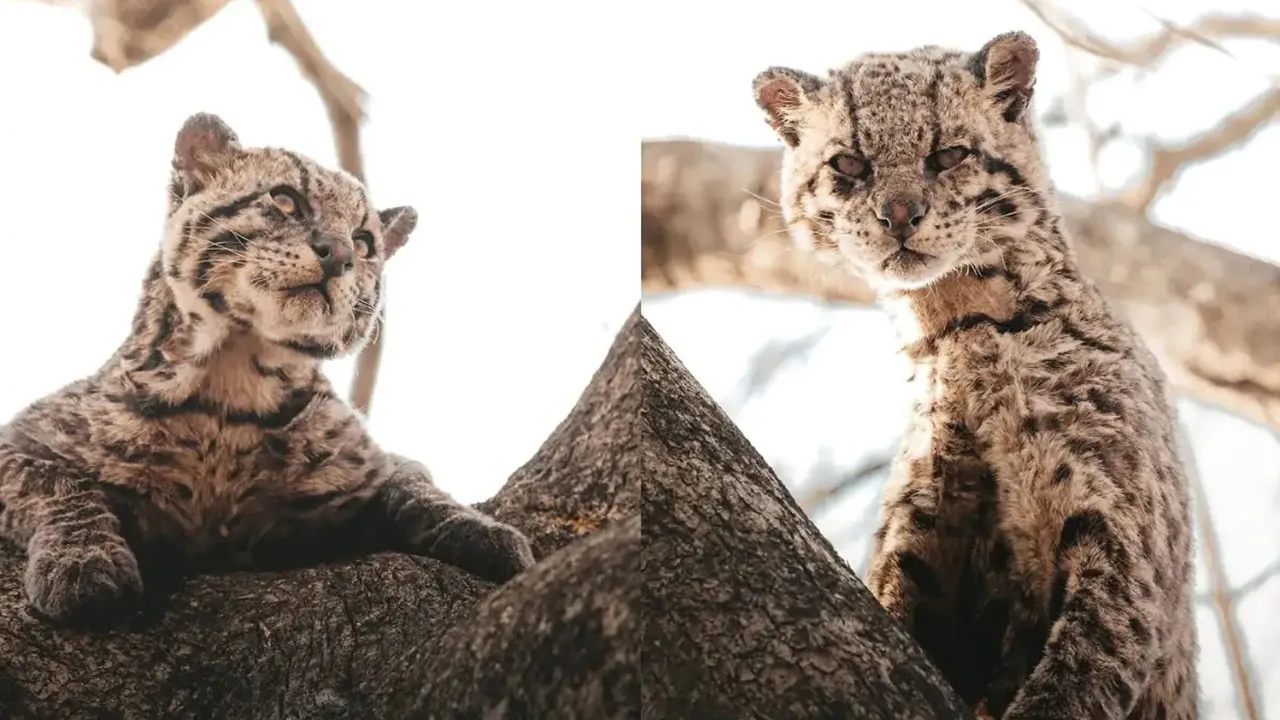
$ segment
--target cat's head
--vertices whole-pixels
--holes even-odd
[[[277,148],[244,148],[231,128],[215,115],[200,113],[187,119],[176,138],[170,189],[169,210],[161,255],[163,272],[183,313],[254,332],[263,339],[318,358],[336,357],[355,349],[371,334],[380,308],[383,264],[406,243],[417,222],[417,213],[407,206],[376,210],[361,182],[345,172],[327,169],[296,153]]]
[[[922,288],[957,268],[991,262],[1002,239],[1016,234],[1035,219],[1031,207],[1042,203],[1046,184],[1028,109],[1034,88],[1038,49],[1028,35],[1014,31],[997,36],[975,53],[926,46],[905,52],[865,54],[823,78],[798,70],[773,66],[756,76],[754,84],[755,99],[785,147],[781,182],[783,215],[794,242],[816,252],[820,259],[850,270],[884,289]]]

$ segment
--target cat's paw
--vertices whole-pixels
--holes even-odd
[[[143,593],[142,579],[135,555],[122,540],[95,544],[42,542],[38,532],[30,546],[25,578],[25,585],[28,602],[36,613],[55,622],[67,622],[113,614]]]
[[[530,543],[526,536],[515,528],[483,516],[461,516],[453,519],[440,528],[436,539],[427,550],[427,554],[450,563],[491,582],[503,583],[532,566],[535,560]]]

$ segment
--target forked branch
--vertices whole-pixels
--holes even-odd
[[[1238,15],[1212,14],[1206,15],[1183,27],[1165,20],[1157,19],[1163,27],[1160,32],[1132,43],[1120,43],[1103,38],[1093,31],[1082,21],[1041,0],[1023,0],[1023,4],[1062,39],[1068,45],[1110,62],[1110,74],[1125,67],[1149,69],[1183,44],[1197,43],[1230,55],[1220,41],[1231,39],[1269,39],[1280,40],[1280,20],[1249,14]]]
[[[1163,188],[1175,179],[1186,166],[1216,157],[1226,151],[1247,141],[1257,130],[1276,119],[1280,112],[1280,86],[1276,86],[1233,114],[1227,116],[1211,129],[1174,147],[1153,146],[1150,150],[1150,166],[1145,177],[1121,197],[1122,202],[1135,210],[1144,211],[1152,204]]]
[[[1280,39],[1280,20],[1253,15],[1209,14],[1183,27],[1161,19],[1162,31],[1125,45],[1101,37],[1080,20],[1042,0],[1023,0],[1024,4],[1068,45],[1101,61],[1100,68],[1086,77],[1074,79],[1072,94],[1077,103],[1071,119],[1082,123],[1089,135],[1091,155],[1096,169],[1097,156],[1106,139],[1088,118],[1081,118],[1079,100],[1090,85],[1113,75],[1125,68],[1150,69],[1176,49],[1189,43],[1196,43],[1229,55],[1221,41],[1239,39]],[[1280,112],[1280,85],[1220,121],[1211,129],[1176,146],[1151,144],[1149,167],[1145,176],[1120,196],[1121,202],[1137,211],[1145,212],[1165,188],[1189,165],[1209,159],[1245,142],[1260,128],[1272,121]]]

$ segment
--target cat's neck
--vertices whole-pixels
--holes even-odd
[[[881,302],[892,318],[905,352],[913,360],[928,360],[936,354],[940,340],[971,328],[988,327],[1000,333],[1017,334],[1037,325],[1069,304],[1080,300],[1086,294],[1074,256],[1055,216],[1047,214],[1019,234],[1002,236],[989,243],[989,248],[970,262],[924,287],[879,293]]]
[[[151,400],[174,406],[195,402],[234,412],[272,412],[299,390],[313,388],[323,382],[318,360],[259,337],[250,327],[243,327],[223,317],[183,311],[161,273],[157,259],[148,274],[130,334],[106,371]]]

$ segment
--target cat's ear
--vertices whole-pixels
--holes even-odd
[[[229,165],[241,150],[237,135],[220,117],[208,113],[197,113],[186,120],[177,134],[172,164],[175,175],[180,179],[185,194],[196,192],[205,186],[213,176]]]
[[[405,206],[399,206],[379,211],[385,250],[385,257],[389,259],[397,251],[405,245],[416,226],[418,218],[417,212],[411,207]]]
[[[989,41],[971,58],[970,67],[980,85],[1007,122],[1015,122],[1024,118],[1034,90],[1036,65],[1039,57],[1037,45],[1031,36],[1022,31],[1001,33]]]
[[[770,67],[756,76],[753,83],[754,96],[757,104],[765,113],[767,123],[772,127],[782,141],[791,148],[799,144],[799,130],[805,113],[811,106],[824,81],[816,76],[803,71],[782,67]]]

